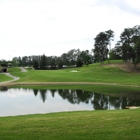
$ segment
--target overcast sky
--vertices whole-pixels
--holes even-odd
[[[44,54],[48,56],[55,55],[59,56],[63,53],[65,53],[72,49],[89,50],[93,49],[94,39],[98,33],[111,29],[115,32],[115,38],[114,45],[119,39],[119,37],[124,28],[132,27],[136,25],[140,25],[140,0],[0,0],[0,59],[10,60],[14,57],[22,56],[37,55],[42,55]],[[112,43],[112,47],[114,47],[113,42]]]

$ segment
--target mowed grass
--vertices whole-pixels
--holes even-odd
[[[116,110],[110,111],[93,111],[71,112],[53,113],[47,114],[41,115],[41,114],[21,116],[9,117],[0,117],[0,139],[3,140],[120,140],[139,140],[140,138],[140,132],[139,134],[140,126],[140,109],[136,109],[134,110],[120,110],[114,111]]]
[[[3,82],[8,81],[13,79],[5,75],[0,73],[0,82]]]
[[[110,67],[107,65],[102,65],[98,63],[96,63],[88,66],[84,66],[80,68],[72,68],[57,70],[28,70],[28,72],[21,72],[16,69],[16,73],[13,67],[13,70],[11,67],[11,73],[16,76],[20,77],[20,80],[16,81],[17,82],[93,82],[108,83],[127,84],[140,85],[140,73],[132,73],[123,71],[116,67]],[[119,62],[121,61],[110,61],[113,63]],[[79,72],[70,72],[73,70],[77,70]]]

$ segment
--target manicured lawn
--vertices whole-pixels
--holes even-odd
[[[0,139],[3,140],[38,140],[47,140],[45,139],[52,140],[94,140],[92,139],[99,140],[132,140],[136,140],[140,139],[140,132],[139,134],[140,126],[140,109],[134,109],[136,110],[132,110],[98,111],[91,111],[73,112],[53,113],[41,115],[31,115],[11,117],[0,117]]]
[[[3,82],[8,81],[13,79],[3,74],[0,74],[0,82]]]
[[[20,77],[20,80],[16,81],[17,82],[96,82],[109,83],[126,84],[140,85],[140,73],[131,73],[123,71],[116,67],[109,67],[105,65],[100,65],[98,62],[97,64],[93,64],[88,66],[84,66],[80,68],[73,68],[57,70],[28,70],[28,72],[22,72],[18,71],[13,68],[13,71],[11,68],[11,73],[16,76]],[[77,70],[79,72],[70,72],[73,70]]]

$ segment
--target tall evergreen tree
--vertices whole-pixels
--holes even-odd
[[[47,61],[45,54],[41,56],[40,65],[40,69],[44,69],[42,70],[46,69]]]

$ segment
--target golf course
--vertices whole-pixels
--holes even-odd
[[[140,139],[140,109],[139,107],[136,109],[106,110],[86,111],[73,111],[52,113],[12,116],[0,117],[0,140],[23,140],[27,139],[32,140],[45,140],[43,139],[62,140],[66,139],[69,140],[83,140],[81,139],[91,140],[95,139],[96,140],[136,140]],[[103,64],[97,63],[91,64],[87,66],[71,68],[64,68],[57,70],[35,70],[29,67],[25,68],[27,71],[22,72],[20,67],[14,67],[8,68],[8,73],[9,73],[19,80],[13,80],[13,78],[6,75],[0,72],[0,90],[3,86],[8,88],[17,87],[27,88],[50,89],[79,89],[88,91],[92,91],[105,94],[105,95],[118,96],[129,96],[133,92],[140,99],[140,71],[133,68],[133,64],[131,68],[129,63],[125,63],[120,60],[111,60],[109,65],[107,61]]]

